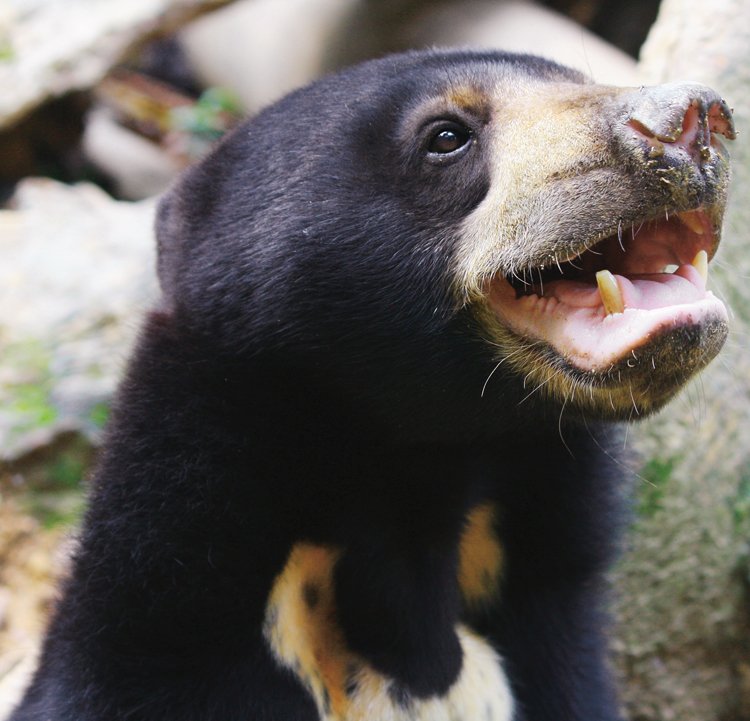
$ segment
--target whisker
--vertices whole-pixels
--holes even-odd
[[[575,459],[575,455],[573,453],[565,440],[562,429],[562,421],[564,412],[568,402],[568,397],[566,394],[560,413],[558,420],[558,433],[561,440],[563,444],[571,458]]]
[[[623,253],[626,253],[624,246],[622,238],[622,222],[621,218],[618,222],[618,226],[617,233],[618,242]],[[632,231],[632,225],[631,227],[631,233]]]
[[[554,373],[551,373],[544,381],[540,383],[530,392],[516,405],[521,406],[522,404],[536,393],[550,381],[554,377]]]
[[[484,383],[482,389],[480,393],[480,398],[483,398],[488,384],[490,380],[494,374],[507,358],[504,358],[495,365],[492,370],[489,374]]]
[[[634,224],[631,224],[631,236],[633,240],[634,240],[641,230],[644,224],[643,220],[639,225],[637,230],[634,229]]]
[[[500,366],[510,359],[542,343],[540,340],[532,344],[525,345],[508,354],[499,361],[492,369],[484,383],[479,397],[484,397],[485,391],[490,380]],[[497,347],[501,347],[501,345],[497,343],[491,343]]]
[[[629,383],[629,391],[633,407],[636,415],[640,416],[640,413],[637,407],[637,405],[633,394],[632,383]]]
[[[602,446],[601,444],[589,427],[585,415],[582,418],[584,425],[589,435],[599,449],[617,466],[631,474],[637,479],[656,488],[656,484],[644,477],[633,468],[621,459],[609,452],[606,447]],[[625,441],[623,444],[623,450],[627,443],[627,439],[630,425],[626,423],[625,430]]]

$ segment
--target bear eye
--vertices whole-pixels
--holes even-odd
[[[452,125],[442,127],[435,132],[430,139],[427,149],[429,153],[437,155],[448,155],[454,153],[468,145],[472,138],[472,134],[470,130],[458,124],[450,124]]]

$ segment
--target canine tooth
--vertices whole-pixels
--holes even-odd
[[[692,264],[701,275],[704,281],[707,281],[708,275],[708,256],[706,250],[700,250],[696,255],[692,262]]]
[[[686,225],[691,231],[699,235],[704,235],[705,229],[698,214],[692,211],[683,213],[679,216],[682,223]]]
[[[601,270],[596,273],[596,278],[599,291],[605,310],[608,315],[616,313],[622,313],[624,310],[624,303],[621,292],[616,279],[610,271],[606,270]]]

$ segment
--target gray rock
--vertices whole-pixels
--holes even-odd
[[[99,107],[88,113],[82,144],[86,157],[113,182],[118,197],[130,200],[140,200],[161,193],[182,169],[182,165],[162,147],[119,124],[109,110]]]
[[[10,460],[48,442],[63,430],[77,430],[95,439],[106,413],[106,405],[117,382],[134,337],[142,311],[157,297],[153,230],[154,200],[133,203],[117,202],[92,185],[67,186],[46,180],[29,180],[19,187],[11,210],[0,211],[0,359],[0,460]]]
[[[46,99],[74,90],[88,88],[96,84],[123,55],[131,45],[169,19],[172,23],[180,16],[191,15],[203,9],[223,4],[227,0],[136,0],[103,2],[99,0],[11,0],[0,6],[0,128],[11,124]]]
[[[383,0],[374,3],[351,0],[243,0],[192,23],[180,33],[181,43],[193,67],[205,84],[230,87],[240,98],[246,110],[251,113],[326,72],[384,53],[427,46],[464,46],[534,52],[576,67],[600,83],[638,84],[637,67],[633,60],[572,21],[529,0],[471,0],[467,1]]]
[[[747,617],[748,543],[750,536],[750,366],[747,352],[750,335],[750,235],[750,208],[746,201],[750,180],[750,147],[745,136],[750,122],[750,0],[732,0],[711,4],[688,0],[665,0],[643,51],[640,68],[649,83],[688,79],[708,84],[720,91],[734,109],[739,138],[728,145],[733,161],[733,180],[722,245],[710,271],[710,285],[732,308],[731,335],[722,354],[680,398],[657,417],[632,429],[631,444],[647,460],[639,485],[641,509],[629,554],[616,575],[619,626],[617,650],[623,693],[630,717],[642,721],[747,719],[749,658]]]
[[[336,65],[388,50],[436,46],[453,46],[504,50],[537,54],[576,68],[599,83],[629,85],[638,84],[636,63],[631,58],[568,18],[531,0],[461,0],[412,0],[409,4],[396,0],[383,0],[377,3],[356,3],[345,23],[346,32],[340,32],[331,55]]]
[[[306,84],[324,72],[327,49],[356,0],[241,0],[226,8],[199,19],[184,28],[180,35],[181,43],[193,68],[204,84],[231,88],[238,96],[246,111],[253,113],[292,90]]]

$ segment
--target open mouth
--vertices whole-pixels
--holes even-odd
[[[707,210],[697,209],[622,227],[575,257],[546,268],[531,268],[510,277],[496,276],[489,284],[489,304],[501,321],[517,335],[552,346],[569,364],[584,372],[605,372],[628,356],[636,356],[638,350],[671,330],[727,319],[726,307],[706,287],[708,264],[718,245],[717,233]]]

